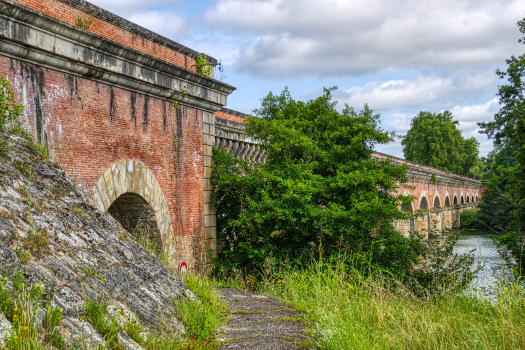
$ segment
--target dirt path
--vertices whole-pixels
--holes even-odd
[[[222,350],[229,349],[272,350],[302,348],[309,348],[305,335],[305,328],[302,321],[302,314],[285,304],[282,300],[265,295],[227,288],[221,288],[221,298],[229,305],[232,315],[230,322],[223,328],[224,332],[218,337],[225,342],[218,348]]]

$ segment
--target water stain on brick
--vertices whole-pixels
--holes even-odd
[[[150,98],[149,96],[145,96],[144,100],[143,117],[143,132],[145,132],[146,133],[148,128],[149,122],[149,104]]]
[[[135,126],[135,128],[137,124],[136,117],[136,102],[137,94],[134,92],[130,92],[130,100],[131,118],[131,124],[132,122]]]
[[[29,63],[21,62],[21,72],[22,76],[26,81],[29,80],[32,86],[34,97],[34,107],[35,123],[37,134],[37,141],[42,142],[45,137],[45,122],[44,115],[46,99],[45,82],[45,74],[43,68]]]
[[[80,101],[80,96],[78,96],[78,82],[77,77],[70,74],[68,74],[64,73],[64,77],[66,81],[66,83],[68,87],[70,92],[70,96],[71,100],[73,100],[73,96],[77,95],[77,97]]]
[[[167,129],[168,121],[167,110],[166,101],[162,101],[163,109],[163,130],[166,131]]]
[[[110,121],[113,122],[116,115],[118,106],[116,101],[114,89],[111,85],[109,88],[110,96],[110,105],[109,107]]]

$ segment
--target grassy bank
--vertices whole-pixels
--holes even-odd
[[[259,291],[282,298],[296,306],[307,311],[312,321],[312,334],[320,349],[525,349],[525,293],[521,287],[503,288],[499,291],[498,301],[494,302],[478,297],[459,294],[450,294],[427,301],[418,299],[400,285],[395,290],[383,288],[385,277],[378,274],[366,278],[356,270],[349,274],[344,271],[342,264],[337,264],[332,267],[315,265],[301,272],[283,273],[281,279],[259,284]]]

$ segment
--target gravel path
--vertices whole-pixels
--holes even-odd
[[[220,288],[221,298],[228,304],[232,314],[230,322],[223,329],[223,333],[218,337],[225,342],[220,346],[220,350],[229,349],[272,350],[302,348],[315,348],[308,346],[302,314],[286,304],[280,299],[256,293],[252,293],[230,288]]]

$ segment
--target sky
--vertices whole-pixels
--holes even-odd
[[[324,87],[338,87],[332,94],[342,108],[345,102],[359,111],[366,104],[381,116],[381,128],[403,136],[410,127],[410,121],[421,111],[439,112],[451,110],[465,138],[475,137],[480,142],[480,156],[485,156],[492,148],[492,141],[478,133],[477,121],[490,121],[499,109],[497,86],[505,83],[494,74],[497,69],[506,69],[505,59],[523,54],[525,46],[517,42],[520,36],[516,23],[525,16],[525,1],[521,0],[215,0],[90,0],[90,2],[197,51],[221,60],[225,72],[216,72],[216,78],[238,88],[228,99],[228,108],[249,113],[260,106],[260,100],[270,92],[279,93],[287,86],[295,99],[309,100],[321,95]],[[390,144],[376,146],[378,151],[400,157],[404,156],[398,139]]]

